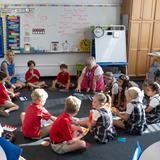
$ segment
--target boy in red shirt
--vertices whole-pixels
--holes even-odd
[[[86,148],[86,144],[85,141],[81,140],[81,139],[83,136],[81,127],[73,125],[73,121],[75,121],[71,118],[76,115],[79,111],[81,103],[81,101],[77,98],[73,96],[69,96],[65,101],[65,107],[64,112],[60,115],[58,117],[54,123],[53,124],[50,131],[50,138],[52,149],[57,153],[61,154],[73,151],[84,148]],[[79,135],[77,134],[79,131]]]
[[[57,118],[53,116],[43,107],[45,103],[48,96],[47,92],[43,89],[35,89],[32,93],[31,95],[33,103],[28,106],[26,110],[26,112],[22,112],[21,115],[22,127],[22,131],[25,137],[31,138],[34,139],[39,139],[49,134],[50,129],[51,125],[46,126],[42,127],[41,126],[41,121],[45,119],[45,120],[49,120],[49,119],[53,121]]]
[[[70,81],[70,75],[68,71],[68,66],[65,64],[61,64],[60,67],[60,71],[57,76],[56,78],[57,79],[52,81],[52,85],[50,89],[53,90],[55,90],[57,88],[65,88],[66,91],[70,90],[69,89],[69,87],[74,87],[74,83],[73,85]]]
[[[5,116],[9,116],[9,113],[12,111],[20,109],[18,108],[20,107],[12,102],[8,93],[8,90],[6,88],[4,84],[5,82],[5,78],[7,77],[6,73],[5,73],[1,71],[0,72],[0,115]],[[14,94],[13,92],[12,95]]]
[[[40,74],[38,70],[34,68],[36,64],[35,63],[33,60],[29,60],[31,61],[27,61],[29,62],[27,63],[29,68],[25,75],[25,78],[28,85],[30,87],[33,89],[34,88],[38,88],[45,87],[47,86],[45,82],[43,81],[40,82],[39,80],[40,78]]]

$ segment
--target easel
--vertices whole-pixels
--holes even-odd
[[[104,30],[104,35],[101,37],[100,38],[94,37],[92,45],[92,53],[91,55],[95,57],[97,64],[99,64],[102,68],[109,67],[113,67],[124,68],[124,74],[127,74],[127,64],[128,66],[126,55],[126,39],[125,30],[125,26],[121,25],[109,25],[111,26],[102,27]]]

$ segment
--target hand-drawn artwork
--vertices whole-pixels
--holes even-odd
[[[31,28],[30,24],[25,24],[22,26],[24,29],[25,30],[30,29]]]
[[[48,20],[48,17],[46,16],[41,16],[40,18],[43,22]]]
[[[24,37],[24,42],[26,43],[30,42],[30,37]]]

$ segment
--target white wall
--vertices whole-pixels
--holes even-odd
[[[27,61],[32,60],[34,60],[36,63],[36,67],[40,70],[41,74],[41,76],[53,76],[57,75],[58,70],[59,72],[59,67],[61,63],[64,63],[68,65],[69,70],[71,74],[72,75],[76,75],[76,71],[75,64],[81,63],[83,64],[85,60],[89,55],[90,54],[84,53],[71,53],[61,54],[59,53],[55,54],[56,53],[52,54],[33,54],[19,55],[15,55],[16,73],[25,73],[25,72],[27,69]]]
[[[123,1],[121,0],[0,0],[0,3],[11,4],[16,3],[20,4],[37,3],[52,3],[65,4],[63,3],[68,4],[109,4],[116,3],[120,3]]]
[[[53,54],[29,54],[19,55],[15,55],[16,69],[16,73],[25,73],[25,72],[27,69],[27,61],[32,59],[32,60],[36,61],[37,67],[40,71],[42,76],[52,76],[56,75],[59,69],[59,64],[64,62],[65,63],[69,66],[69,69],[72,75],[76,75],[75,64],[79,63],[83,63],[85,59],[89,56],[89,54],[81,53],[55,53]],[[50,0],[0,0],[0,3],[7,4],[15,4],[13,3],[20,4],[27,4],[32,3],[30,4],[39,3],[48,3],[67,4],[92,4],[90,5],[97,4],[117,4],[121,3],[122,0],[75,0]],[[119,21],[120,18],[120,15],[116,15],[118,16],[116,17]],[[1,59],[0,59],[1,62],[3,60]],[[113,15],[108,15],[111,16]]]

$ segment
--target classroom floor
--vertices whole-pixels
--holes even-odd
[[[126,138],[126,142],[122,143],[123,142],[118,142],[117,138],[113,141],[112,141],[107,144],[100,144],[94,141],[90,134],[85,137],[85,139],[88,144],[88,148],[85,150],[77,151],[73,153],[69,153],[64,155],[59,155],[53,152],[50,146],[45,147],[40,145],[40,143],[38,143],[30,144],[33,142],[38,142],[33,140],[25,139],[23,136],[21,131],[20,130],[21,124],[19,116],[21,112],[25,110],[26,106],[31,102],[31,98],[30,97],[31,91],[27,89],[25,89],[21,91],[21,96],[25,96],[28,100],[24,102],[22,102],[18,99],[14,102],[18,104],[19,104],[20,108],[19,110],[11,113],[9,117],[5,118],[6,117],[0,117],[0,121],[3,125],[7,123],[8,124],[15,125],[19,128],[15,131],[16,139],[15,144],[19,145],[22,144],[28,144],[28,146],[24,146],[22,155],[23,156],[28,160],[45,160],[43,159],[50,160],[76,160],[82,160],[80,159],[86,160],[90,159],[95,160],[100,160],[98,159],[105,160],[107,159],[112,160],[130,160],[134,152],[137,140],[140,144],[143,150],[160,139],[160,131],[147,133],[141,136],[129,136],[123,133],[123,132],[118,136],[120,137],[124,137]],[[71,95],[75,91],[69,91],[71,92],[67,93],[56,91],[52,92],[47,89],[46,90],[49,95],[46,105],[46,107],[50,113],[57,116],[59,114],[63,111],[64,105],[64,100],[67,96]],[[79,113],[76,117],[85,117],[87,116],[90,109],[91,103],[89,100],[83,100],[82,102],[82,106]]]

